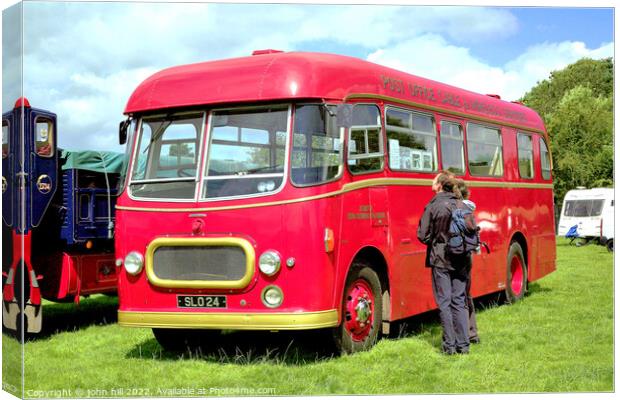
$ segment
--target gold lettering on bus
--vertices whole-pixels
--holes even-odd
[[[347,213],[347,220],[368,220],[372,219],[381,220],[386,218],[386,212],[372,212],[372,205],[360,205],[358,213],[353,212]]]
[[[522,122],[526,121],[525,113],[516,110],[507,108],[492,102],[486,102],[478,100],[472,100],[462,97],[456,93],[439,89],[414,82],[405,82],[402,80],[387,76],[381,74],[381,80],[383,83],[383,89],[389,91],[403,95],[408,95],[411,97],[428,101],[434,103],[438,103],[442,105],[449,105],[467,111],[473,111],[495,117],[500,117],[510,120]]]

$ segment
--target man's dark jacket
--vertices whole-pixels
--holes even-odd
[[[457,202],[457,198],[453,193],[445,192],[438,192],[426,206],[418,227],[417,236],[420,241],[427,245],[426,263],[426,267],[433,267],[454,270],[452,263],[447,257],[445,250],[446,244],[449,238],[449,231],[451,220],[452,210],[456,208]]]

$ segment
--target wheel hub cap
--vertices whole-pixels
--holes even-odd
[[[362,341],[367,338],[371,330],[374,320],[373,314],[374,310],[374,297],[369,284],[364,280],[361,279],[354,282],[347,294],[345,306],[345,327],[354,341]]]

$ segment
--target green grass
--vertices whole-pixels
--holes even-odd
[[[371,351],[345,356],[334,356],[325,345],[324,336],[311,332],[299,334],[280,334],[235,332],[224,335],[222,342],[211,350],[196,349],[182,353],[163,352],[148,329],[122,328],[115,324],[116,299],[100,296],[83,301],[77,310],[72,305],[46,304],[44,323],[49,328],[42,338],[25,344],[25,393],[27,397],[62,395],[88,397],[144,395],[156,396],[264,394],[253,390],[273,387],[272,395],[479,393],[548,392],[613,392],[613,258],[604,247],[593,245],[577,248],[560,239],[558,243],[558,271],[532,284],[526,298],[514,305],[496,305],[491,301],[483,302],[477,316],[482,344],[472,346],[470,355],[446,357],[439,353],[441,331],[436,313],[430,313],[407,321],[401,337],[381,340]],[[3,380],[19,388],[20,347],[14,339],[3,335]]]

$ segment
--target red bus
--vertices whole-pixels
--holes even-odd
[[[416,238],[416,229],[425,205],[432,196],[431,183],[439,169],[451,170],[470,186],[482,237],[492,251],[473,256],[473,296],[504,291],[510,301],[523,297],[529,283],[555,270],[555,242],[551,164],[548,138],[540,116],[523,105],[500,100],[498,96],[481,95],[354,58],[327,54],[264,50],[247,57],[180,66],[160,71],[140,84],[129,99],[124,113],[130,118],[120,126],[121,143],[128,139],[131,156],[127,184],[117,202],[116,251],[119,281],[119,325],[151,328],[160,344],[171,349],[183,341],[188,329],[294,330],[332,328],[341,351],[352,352],[370,347],[392,322],[436,308],[431,289],[430,270],[424,267],[425,247]]]

